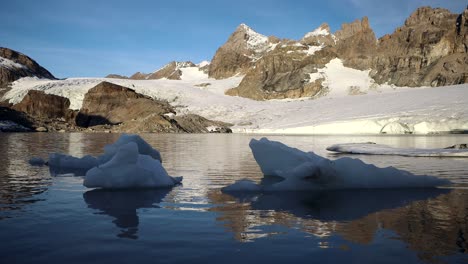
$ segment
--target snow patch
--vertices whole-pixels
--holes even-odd
[[[245,24],[241,24],[240,26],[244,29],[248,37],[247,40],[247,45],[249,49],[255,51],[253,52],[259,53],[263,52],[267,49],[272,47],[268,44],[268,37],[264,35],[258,33],[251,28]]]
[[[311,37],[318,36],[325,36],[330,35],[330,33],[327,29],[320,27],[319,27],[313,31],[306,34],[303,38],[304,39]]]
[[[314,53],[323,49],[324,45],[319,45],[321,46],[308,46],[308,49],[306,50],[306,54],[309,56],[316,54]]]
[[[10,70],[21,69],[28,69],[27,66],[24,65],[2,57],[0,57],[0,67],[6,68]]]
[[[211,62],[206,60],[203,61],[197,64],[196,65],[200,68],[204,67],[211,64]]]

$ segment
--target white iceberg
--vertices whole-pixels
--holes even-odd
[[[353,143],[337,144],[327,147],[327,150],[340,153],[355,154],[378,155],[395,155],[413,157],[468,157],[468,149],[466,148],[466,144],[462,144],[456,145],[446,148],[425,149],[415,148],[397,148],[381,144],[377,144],[370,142],[365,143]]]
[[[48,164],[51,168],[59,170],[68,171],[66,170],[73,171],[82,170],[86,171],[98,165],[99,163],[95,157],[88,155],[80,158],[64,154],[58,153],[50,153],[49,156]]]
[[[85,175],[83,185],[89,188],[124,189],[125,188],[158,188],[171,187],[181,182],[183,177],[170,177],[161,163],[161,156],[159,152],[137,135],[128,135],[124,134],[113,144],[104,147],[104,153],[98,157],[94,157],[89,155],[79,158],[58,153],[54,153],[50,154],[48,164],[53,175],[64,174]]]
[[[293,148],[287,146],[279,142],[270,141],[265,138],[258,140],[252,139],[250,145],[255,159],[266,177],[272,176],[279,177],[281,181],[277,181],[271,184],[263,184],[257,185],[259,190],[264,191],[286,191],[309,190],[331,190],[354,189],[391,188],[408,188],[431,187],[450,184],[450,181],[431,176],[421,175],[415,175],[409,172],[397,169],[393,167],[380,168],[371,164],[367,164],[360,160],[346,157],[338,159],[333,161],[317,155],[312,152],[306,152]],[[240,184],[237,182],[222,189],[226,192],[233,191],[249,191],[253,189],[252,184]],[[245,186],[245,190],[241,189]]]
[[[114,155],[108,162],[92,168],[86,173],[83,185],[89,188],[95,188],[97,187],[109,189],[136,188],[150,188],[171,187],[181,182],[181,177],[174,178],[169,176],[159,160],[147,155],[143,155],[139,154],[139,146],[134,142],[130,142],[120,146],[116,151]]]

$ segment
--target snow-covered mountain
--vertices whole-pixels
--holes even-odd
[[[22,78],[12,83],[12,89],[2,98],[14,104],[19,103],[29,90],[38,90],[68,98],[72,109],[80,109],[85,95],[89,89],[104,81],[128,87],[147,96],[168,101],[175,110],[177,115],[193,113],[212,120],[217,120],[233,124],[233,132],[299,134],[349,134],[458,133],[468,131],[468,49],[468,9],[458,15],[444,9],[424,7],[415,11],[400,28],[390,35],[377,40],[367,18],[343,25],[341,29],[331,34],[328,24],[322,24],[299,40],[280,39],[259,34],[245,24],[241,24],[229,38],[225,44],[219,48],[210,63],[172,62],[150,74],[137,73],[129,78],[72,78],[65,80],[46,80],[33,77]],[[13,62],[3,60],[4,68],[12,67],[19,68]],[[430,86],[444,86],[435,89]]]
[[[201,75],[189,80],[170,80],[166,79],[150,80],[115,79],[95,78],[72,78],[65,80],[43,80],[35,78],[23,78],[12,83],[12,89],[3,97],[13,103],[17,103],[32,89],[62,96],[70,99],[70,109],[80,109],[86,92],[101,82],[106,81],[132,88],[137,92],[151,97],[168,101],[179,115],[190,113],[197,114],[211,120],[217,120],[235,124],[232,128],[234,132],[243,133],[319,134],[377,134],[381,133],[394,134],[414,133],[419,134],[468,131],[468,84],[434,88],[430,87],[412,88],[405,88],[388,85],[376,85],[369,76],[369,71],[362,71],[345,67],[340,59],[334,59],[319,73],[327,78],[329,92],[316,99],[293,99],[257,101],[246,98],[225,95],[225,91],[239,85],[243,77],[234,77],[218,80]]]
[[[23,54],[13,50],[6,48],[0,47],[0,88],[20,78],[29,76],[34,77],[52,79],[56,78],[48,71],[42,67],[31,58]]]
[[[159,69],[151,73],[144,73],[138,72],[129,77],[113,74],[106,76],[106,78],[128,79],[141,80],[166,79],[173,80],[181,80],[184,78],[193,78],[193,75],[202,75],[207,73],[210,62],[208,61],[203,61],[198,64],[194,64],[193,62],[189,61],[178,62],[176,61],[172,61]]]

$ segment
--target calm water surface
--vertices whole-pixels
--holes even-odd
[[[248,144],[253,135],[142,135],[148,142],[161,151],[164,166],[171,175],[184,177],[183,184],[170,190],[122,191],[89,190],[82,186],[82,177],[52,177],[47,167],[31,167],[26,161],[33,156],[47,157],[49,152],[60,152],[78,156],[101,153],[102,147],[117,140],[118,134],[55,134],[51,133],[17,134],[2,133],[0,139],[0,263],[182,263],[397,263],[468,263],[468,159],[413,158],[385,156],[352,156],[380,166],[393,166],[419,174],[428,174],[450,179],[455,182],[454,188],[429,190],[361,190],[318,193],[269,194],[253,196],[234,197],[220,192],[220,188],[242,178],[259,180],[262,175],[251,154]],[[374,136],[370,137],[316,136],[270,136],[269,138],[308,151],[312,151],[333,159],[340,157],[327,152],[324,147],[336,143],[371,141],[401,147],[441,147],[468,142],[467,135],[447,136]]]

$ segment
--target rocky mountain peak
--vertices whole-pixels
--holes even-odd
[[[20,78],[29,76],[34,77],[52,79],[56,79],[49,71],[42,67],[35,61],[29,57],[23,54],[13,50],[6,48],[0,47],[0,87],[4,86]]]
[[[299,41],[302,43],[307,45],[322,46],[320,45],[332,46],[334,45],[336,41],[336,37],[332,34],[331,33],[329,25],[326,23],[322,23],[319,27],[312,31],[305,34],[304,37]]]
[[[413,26],[423,24],[429,24],[439,26],[445,21],[442,21],[448,17],[446,16],[454,15],[449,10],[441,8],[432,8],[429,6],[425,6],[417,9],[407,18],[405,22],[405,26]]]
[[[361,20],[357,19],[354,21],[350,23],[343,23],[341,29],[335,32],[335,36],[340,40],[343,40],[353,36],[357,34],[364,33],[366,33],[373,30],[370,27],[368,17],[363,17]]]
[[[251,67],[255,61],[262,57],[265,53],[273,47],[270,38],[257,32],[245,24],[240,24],[230,36],[225,44],[219,48],[211,61],[209,72],[209,76],[218,79],[230,77],[239,74],[245,73],[247,69]]]
[[[182,75],[182,73],[181,69],[191,67],[196,67],[196,66],[193,62],[189,61],[178,62],[176,61],[172,61],[153,73],[146,76],[146,79],[159,79],[166,78],[172,80],[180,80]]]
[[[329,35],[331,31],[330,32],[330,28],[328,24],[329,23],[322,23],[319,27],[312,31],[305,34],[303,38],[304,39],[309,38],[307,37],[320,36]]]

